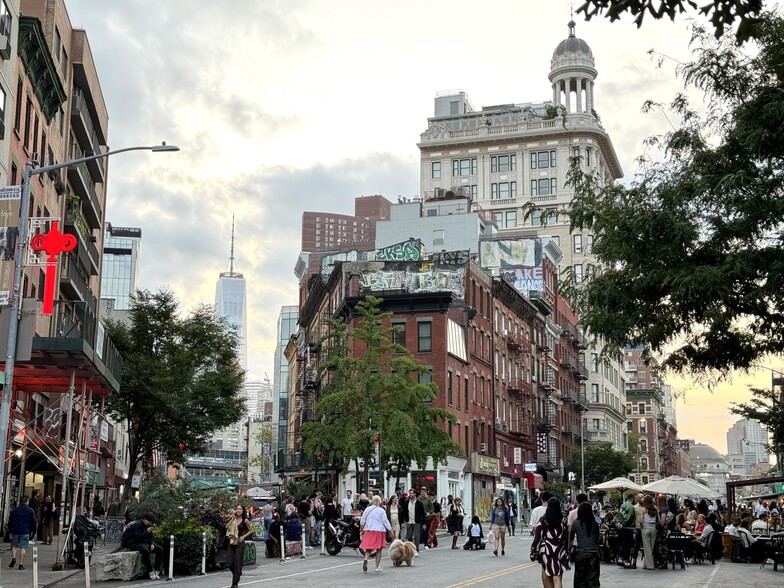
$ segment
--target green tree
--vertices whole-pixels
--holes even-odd
[[[692,10],[709,18],[715,30],[716,37],[723,35],[725,27],[732,26],[736,19],[740,22],[736,35],[739,40],[744,40],[749,37],[757,20],[755,17],[762,11],[762,0],[713,0],[698,7],[697,1],[687,0],[586,0],[576,11],[585,15],[587,21],[596,15],[602,15],[614,22],[627,12],[633,16],[638,28],[642,26],[646,13],[655,19],[668,18],[673,21],[677,15]]]
[[[328,359],[320,365],[319,373],[322,383],[321,394],[316,405],[317,421],[303,424],[304,449],[310,456],[322,451],[326,462],[336,464],[344,471],[352,460],[359,471],[363,470],[366,481],[371,465],[375,465],[374,432],[380,432],[381,468],[389,478],[404,471],[414,462],[424,469],[429,457],[436,463],[445,462],[448,455],[460,452],[460,448],[438,424],[456,419],[448,412],[431,406],[438,393],[438,387],[432,383],[419,383],[419,376],[430,373],[405,348],[392,342],[393,328],[381,324],[393,314],[379,310],[383,299],[368,296],[355,305],[360,318],[349,334],[346,324],[333,320],[328,321],[328,333],[321,342]],[[356,354],[349,353],[349,340],[354,344]]]
[[[622,476],[626,477],[631,472],[635,470],[635,461],[629,452],[616,451],[610,443],[593,443],[585,446],[584,453],[585,475],[586,486],[588,486],[606,481]],[[576,473],[578,477],[581,471],[581,457],[580,452],[573,452],[568,469]]]
[[[567,278],[565,288],[576,302],[583,326],[594,336],[609,343],[608,350],[644,343],[663,358],[662,367],[681,371],[689,369],[696,373],[747,368],[766,355],[784,352],[784,253],[780,234],[784,217],[784,49],[784,24],[780,17],[766,13],[757,25],[758,43],[745,52],[733,38],[713,39],[698,29],[695,33],[695,60],[679,67],[679,76],[706,96],[707,115],[700,116],[680,94],[670,106],[682,120],[681,127],[648,141],[649,146],[662,148],[664,160],[658,162],[643,158],[639,173],[630,186],[610,185],[580,168],[579,161],[573,159],[567,182],[574,190],[570,229],[593,234],[593,252],[598,260],[591,279],[578,284]]]
[[[179,304],[173,293],[163,289],[154,293],[144,290],[138,291],[132,300],[128,322],[105,320],[106,330],[124,360],[120,390],[107,398],[106,409],[111,416],[127,425],[129,439],[130,471],[134,472],[139,464],[147,465],[147,461],[154,451],[161,451],[171,463],[181,463],[186,453],[204,451],[214,432],[235,422],[242,416],[244,405],[239,395],[245,375],[236,358],[237,334],[222,318],[216,316],[212,307],[202,305],[186,316],[181,316]],[[124,496],[129,496],[131,480],[129,476]]]

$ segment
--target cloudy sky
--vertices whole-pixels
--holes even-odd
[[[293,271],[299,247],[301,214],[305,209],[352,213],[355,196],[381,193],[390,199],[418,194],[418,139],[432,113],[435,93],[450,89],[465,89],[475,106],[551,99],[548,75],[553,48],[568,34],[569,2],[562,0],[435,1],[283,0],[66,0],[73,26],[86,28],[109,112],[109,140],[111,148],[167,142],[181,146],[180,153],[132,153],[110,159],[107,221],[143,228],[141,287],[170,286],[187,308],[201,302],[213,303],[217,275],[228,268],[232,213],[236,216],[236,270],[245,274],[248,290],[250,376],[272,375],[276,320],[281,305],[297,303],[297,286]],[[674,61],[687,59],[689,34],[686,22],[648,22],[640,31],[628,20],[614,23],[577,19],[576,33],[592,47],[598,71],[594,105],[613,141],[627,178],[635,171],[634,159],[643,152],[643,138],[670,128],[662,113],[642,115],[639,109],[646,99],[667,102],[683,87],[674,74]],[[734,420],[727,412],[728,400],[746,396],[744,381],[738,378],[727,388],[710,393],[682,378],[673,382],[686,398],[678,404],[681,435],[704,441],[725,452],[725,431]],[[661,66],[647,54],[652,48],[668,57]],[[759,386],[768,380],[768,372],[758,372]]]

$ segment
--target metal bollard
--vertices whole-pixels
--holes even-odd
[[[306,538],[304,530],[304,525],[303,527],[303,531],[301,537],[301,555],[300,559],[306,559]]]
[[[174,535],[170,535],[170,547],[169,568],[169,572],[166,581],[173,581],[174,553]]]
[[[325,537],[327,530],[327,524],[326,522],[322,522],[321,537],[321,547],[320,556],[327,555],[326,553],[325,546]]]
[[[285,563],[286,557],[286,552],[285,554],[286,549],[285,534],[284,525],[280,525],[280,543],[281,561]]]
[[[33,549],[33,586],[36,588],[39,586],[38,577],[38,546],[34,544]]]
[[[85,578],[85,587],[90,588],[91,584],[90,573],[90,561],[89,546],[87,542],[83,542],[83,550]],[[34,585],[36,587],[39,585],[35,582]],[[34,565],[34,568],[37,568],[37,565]]]
[[[203,542],[202,551],[202,562],[201,571],[200,575],[206,575],[206,554],[207,550],[206,541],[206,532],[202,532],[202,538]]]

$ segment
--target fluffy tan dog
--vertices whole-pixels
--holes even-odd
[[[416,552],[416,547],[414,543],[410,541],[404,542],[398,539],[392,542],[389,547],[389,556],[394,566],[397,567],[401,566],[404,561],[408,567],[411,565]]]

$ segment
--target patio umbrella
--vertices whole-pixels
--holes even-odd
[[[644,488],[625,477],[618,477],[608,481],[588,487],[589,490],[598,491],[617,491],[623,493],[631,491],[634,492],[642,492]]]
[[[692,479],[674,475],[663,479],[654,481],[642,487],[643,491],[674,495],[701,498],[717,498],[721,496],[706,486]]]

